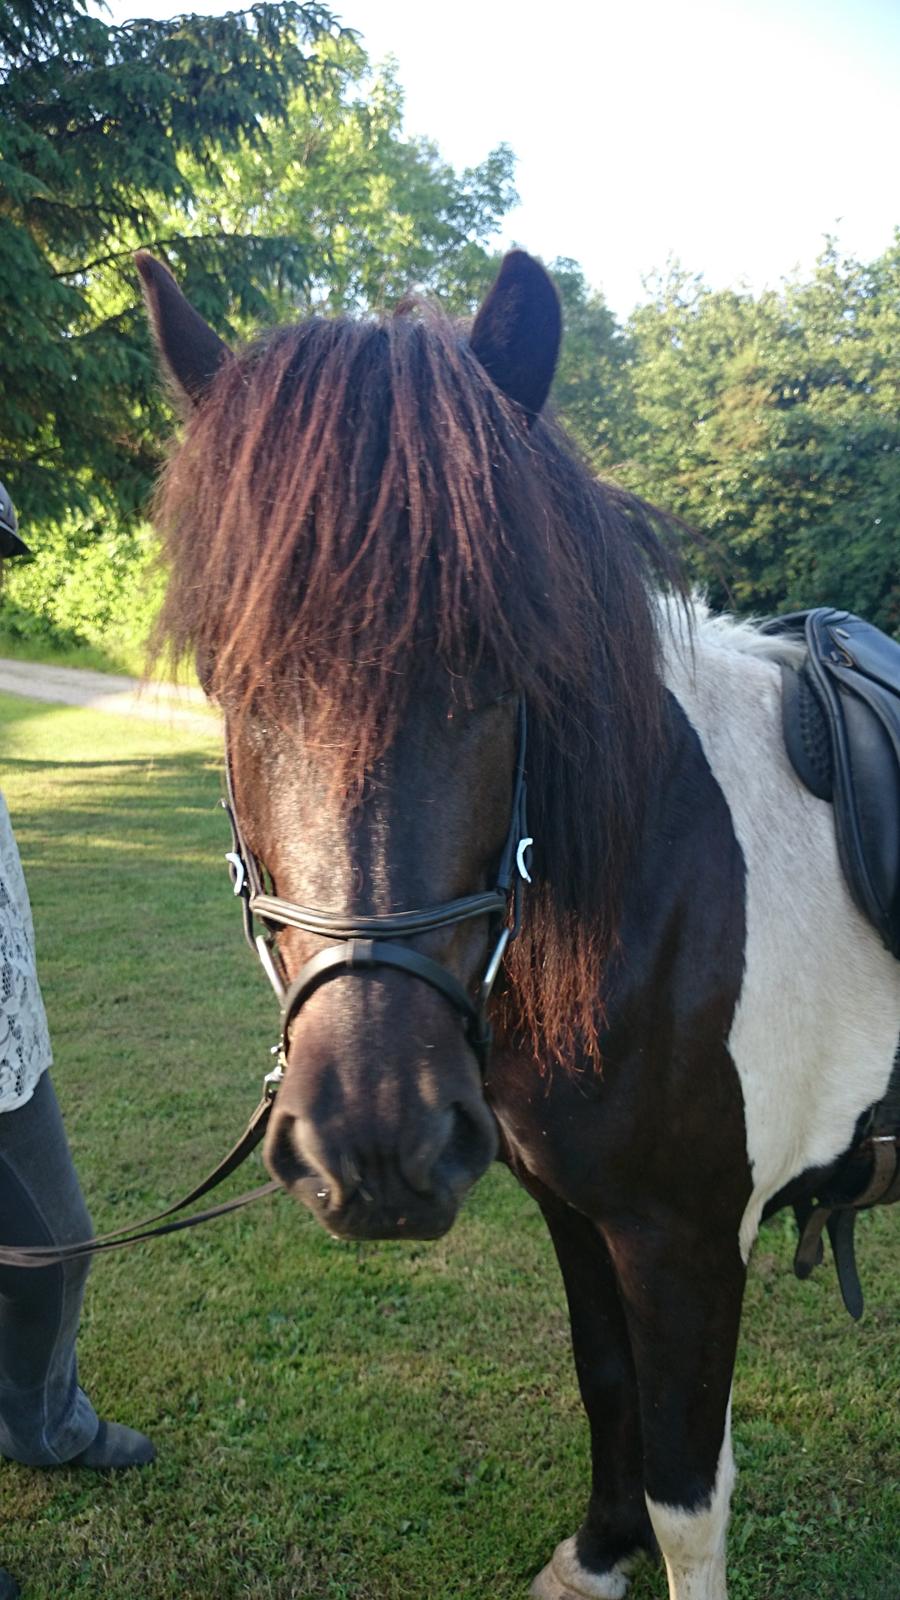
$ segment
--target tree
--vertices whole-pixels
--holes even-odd
[[[392,60],[373,72],[358,40],[346,35],[324,50],[336,70],[314,95],[295,93],[286,120],[270,130],[266,142],[234,153],[208,183],[197,173],[192,226],[201,233],[220,228],[231,235],[249,227],[266,237],[292,241],[309,266],[303,283],[273,280],[253,314],[252,327],[316,309],[332,312],[387,310],[415,291],[437,297],[448,310],[473,310],[491,279],[496,262],[486,245],[515,199],[512,152],[502,144],[477,166],[456,174],[430,141],[403,135],[403,96]]]
[[[487,240],[514,199],[512,154],[502,145],[477,166],[457,175],[428,141],[402,135],[402,95],[391,63],[374,74],[354,34],[337,28],[321,4],[260,5],[237,15],[111,27],[86,13],[87,0],[15,0],[0,16],[0,307],[4,340],[0,374],[0,469],[34,538],[38,559],[12,574],[2,601],[3,626],[21,637],[110,642],[132,663],[158,587],[143,582],[153,552],[141,520],[172,421],[148,338],[132,260],[133,249],[147,245],[169,261],[195,305],[231,341],[319,305],[333,311],[389,307],[411,291],[422,290],[465,312],[478,301],[493,271]]]
[[[614,471],[634,436],[635,427],[630,367],[634,357],[631,342],[600,294],[590,289],[579,265],[569,258],[558,258],[549,268],[562,300],[564,328],[563,346],[553,390],[554,408],[589,462],[601,473]]]
[[[104,515],[132,517],[145,502],[164,425],[154,366],[137,301],[131,252],[136,243],[159,244],[163,211],[192,298],[213,319],[232,299],[250,309],[259,277],[277,271],[282,281],[305,282],[310,266],[302,250],[245,230],[240,237],[221,229],[198,233],[188,226],[199,176],[209,185],[228,157],[263,146],[299,88],[312,96],[339,66],[321,47],[338,31],[329,11],[319,3],[261,4],[227,16],[132,22],[117,28],[87,12],[87,0],[8,0],[0,15],[0,321],[4,353],[0,369],[0,468],[27,523],[79,515],[83,529]]]
[[[833,242],[825,249],[812,282],[792,292],[786,304],[792,336],[783,396],[789,390],[781,451],[776,462],[776,489],[784,500],[802,484],[805,513],[790,543],[789,600],[807,594],[809,603],[845,604],[900,635],[900,232],[890,248],[870,266],[841,258]]]
[[[654,301],[634,313],[629,326],[633,356],[634,424],[624,477],[634,488],[676,511],[710,538],[709,545],[686,550],[687,560],[717,601],[762,613],[823,603],[856,609],[889,630],[900,631],[900,429],[897,360],[900,339],[900,240],[870,267],[842,259],[829,243],[810,283],[753,296],[712,291],[676,268],[657,285]]]
[[[143,510],[170,423],[144,324],[132,261],[134,247],[149,246],[169,261],[193,302],[224,336],[234,338],[324,301],[332,309],[389,305],[411,289],[434,291],[464,309],[478,297],[491,267],[485,241],[514,199],[511,153],[502,146],[478,166],[457,176],[427,141],[403,138],[401,93],[391,64],[373,76],[354,34],[338,28],[324,5],[287,0],[216,18],[191,17],[113,27],[86,12],[87,0],[14,0],[0,18],[0,296],[5,358],[0,377],[0,468],[26,522],[66,524],[61,549],[85,548],[111,517],[119,528],[132,526]]]

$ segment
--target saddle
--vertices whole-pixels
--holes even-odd
[[[777,632],[805,640],[808,655],[801,669],[783,668],[783,726],[787,750],[798,776],[814,794],[833,803],[838,848],[843,871],[855,901],[893,955],[900,958],[900,645],[870,624],[850,613],[824,608],[777,619]]]
[[[794,638],[806,645],[807,655],[799,668],[783,665],[783,727],[786,749],[799,778],[812,793],[833,804],[839,860],[853,898],[895,958],[900,958],[900,645],[863,619],[842,610],[820,608],[773,619],[761,630]],[[859,1209],[900,1200],[900,1051],[898,1047],[887,1095],[861,1118],[851,1148],[816,1199],[794,1206],[801,1237],[793,1263],[797,1276],[804,1279],[823,1258],[822,1233],[828,1229],[845,1307],[855,1319],[863,1313],[863,1298],[855,1259],[854,1230]]]

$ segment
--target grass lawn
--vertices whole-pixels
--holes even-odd
[[[164,659],[159,660],[149,671],[148,648],[145,641],[118,640],[106,645],[84,642],[74,643],[42,638],[24,638],[4,626],[0,615],[0,657],[50,665],[93,670],[113,674],[167,681],[172,677],[171,663]],[[186,662],[179,665],[178,682],[195,687],[199,684],[191,662]]]
[[[27,1600],[434,1600],[524,1600],[530,1578],[580,1517],[587,1490],[587,1442],[570,1359],[562,1292],[539,1214],[500,1168],[479,1184],[451,1236],[433,1244],[338,1245],[283,1196],[191,1234],[100,1261],[92,1274],[80,1347],[83,1382],[102,1413],[146,1429],[160,1450],[155,1467],[117,1478],[1,1466],[0,1559],[20,1577]],[[60,1097],[96,1226],[102,1230],[172,1199],[226,1150],[255,1104],[277,1018],[270,992],[244,944],[227,881],[217,742],[149,723],[0,697],[2,775],[31,887]],[[899,1600],[900,1493],[897,1214],[865,1216],[858,1234],[868,1313],[858,1328],[843,1313],[831,1267],[801,1285],[790,1276],[791,1230],[781,1219],[766,1230],[754,1258],[734,1401],[735,1449],[740,1472],[732,1519],[732,1600]],[[663,1600],[664,1578],[648,1563],[635,1578],[631,1600]]]
[[[135,676],[140,676],[143,670],[143,650],[136,647],[105,648],[85,642],[76,644],[58,642],[42,638],[38,640],[22,637],[0,625],[0,656],[58,666],[67,666]]]

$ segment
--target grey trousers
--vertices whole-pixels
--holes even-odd
[[[68,1460],[92,1443],[100,1424],[97,1414],[78,1384],[75,1345],[89,1261],[85,1260],[36,1270],[0,1267],[0,1455],[33,1466],[57,1465]],[[30,1101],[20,1108],[0,1115],[0,1242],[14,1245],[67,1243],[90,1237],[93,1228],[79,1185],[49,1073],[45,1071]]]

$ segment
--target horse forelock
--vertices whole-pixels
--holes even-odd
[[[302,713],[305,733],[334,769],[336,790],[352,793],[393,737],[412,695],[432,680],[485,670],[529,703],[529,801],[537,880],[523,934],[508,954],[509,1022],[544,1057],[596,1051],[603,964],[615,937],[620,902],[640,823],[641,804],[662,739],[656,617],[648,596],[650,572],[675,577],[659,514],[616,488],[596,483],[554,425],[540,419],[531,427],[484,375],[458,326],[427,309],[380,321],[314,320],[270,333],[223,366],[173,454],[156,501],[171,576],[158,634],[177,655],[194,654],[210,694],[224,705],[232,722],[248,716],[283,723]]]

